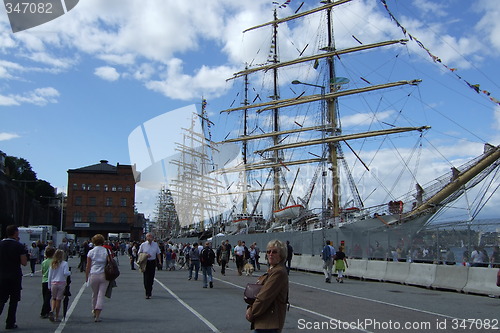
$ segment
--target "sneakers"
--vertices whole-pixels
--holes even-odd
[[[49,312],[49,320],[52,322],[54,322],[55,318],[54,317],[54,313],[53,312]]]
[[[5,329],[9,330],[10,329],[16,329],[19,327],[15,324],[11,325],[6,325]]]
[[[325,282],[327,283],[331,283],[330,279],[328,278],[326,278]]]
[[[30,273],[30,277],[33,277],[34,275],[34,273]]]
[[[213,288],[213,283],[211,280],[209,283],[210,288]]]

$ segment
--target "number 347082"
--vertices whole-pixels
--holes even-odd
[[[7,2],[5,5],[8,14],[14,13],[25,14],[52,14],[52,3],[49,2],[45,3],[21,2],[23,3],[11,3]]]

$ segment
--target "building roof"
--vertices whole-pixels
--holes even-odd
[[[101,160],[100,163],[80,168],[76,169],[69,169],[68,172],[69,173],[117,173],[117,166],[110,165],[107,160]]]

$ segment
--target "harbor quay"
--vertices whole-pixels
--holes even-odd
[[[23,288],[17,314],[18,332],[129,332],[158,331],[181,332],[251,332],[250,323],[245,320],[246,304],[243,299],[243,290],[247,283],[254,283],[258,276],[265,273],[265,264],[251,276],[238,276],[234,262],[230,262],[225,276],[220,273],[220,267],[215,265],[213,288],[203,288],[201,271],[197,279],[188,280],[188,270],[184,268],[171,271],[157,270],[151,299],[145,298],[142,273],[138,270],[131,270],[128,255],[119,256],[118,260],[121,273],[110,299],[106,298],[101,316],[102,322],[94,322],[91,311],[91,290],[85,284],[85,273],[77,269],[79,258],[70,258],[69,263],[72,272],[66,319],[55,323],[39,317],[42,304],[40,264],[36,266],[37,272],[32,278],[28,267],[23,267]],[[496,332],[500,330],[500,299],[485,296],[438,290],[393,283],[387,283],[346,278],[343,283],[326,283],[322,274],[291,270],[289,277],[289,306],[283,332]],[[0,320],[0,331],[5,331],[6,306]]]

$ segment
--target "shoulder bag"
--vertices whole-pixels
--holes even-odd
[[[119,277],[120,273],[118,266],[116,262],[111,256],[109,251],[107,248],[108,259],[104,269],[105,276],[105,280],[112,281]]]
[[[254,302],[263,285],[258,283],[248,283],[244,291],[244,300],[247,304],[252,305]]]

